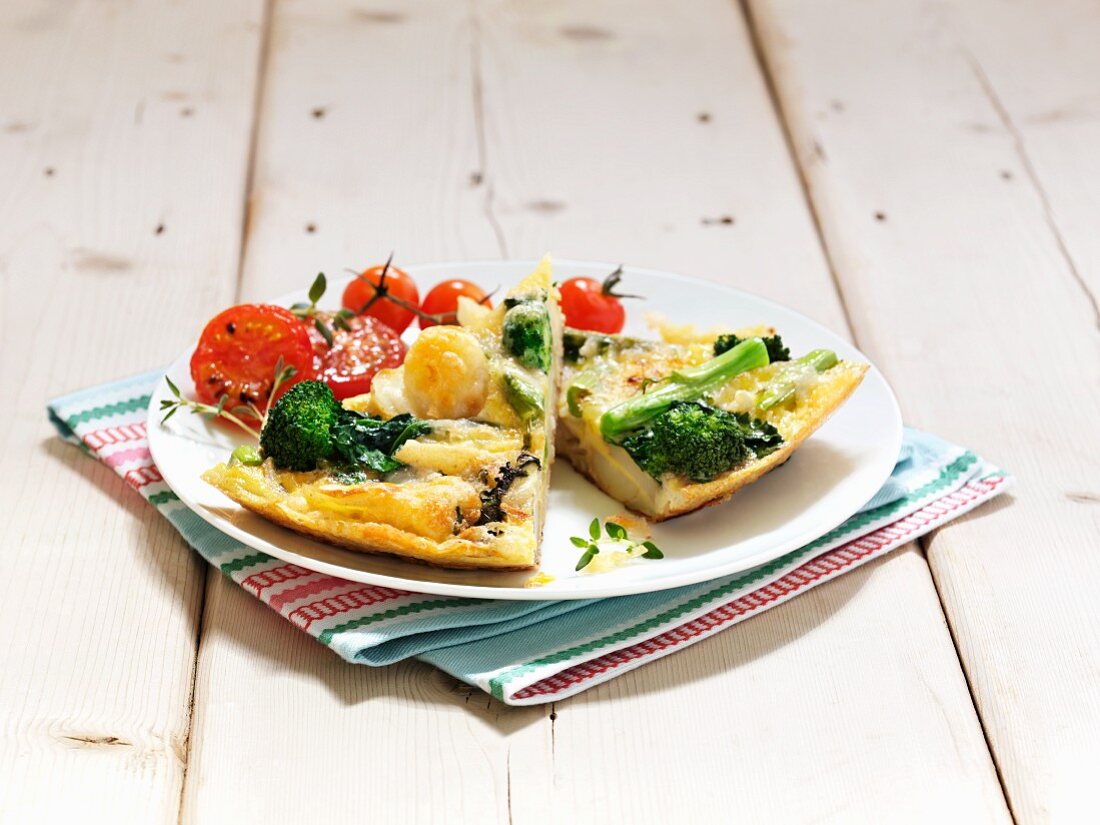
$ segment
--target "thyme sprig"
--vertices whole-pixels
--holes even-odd
[[[602,536],[599,518],[594,518],[589,526],[587,537],[574,536],[569,539],[574,546],[584,551],[577,563],[575,570],[579,571],[587,567],[602,550],[619,550],[631,555],[639,555],[643,558],[652,560],[664,558],[664,554],[651,540],[637,542],[630,539],[627,530],[615,521],[605,521],[604,526],[606,537]],[[644,553],[638,554],[634,551],[640,548],[644,549]]]
[[[160,409],[165,413],[161,420],[162,425],[181,409],[186,409],[211,419],[222,418],[243,430],[251,436],[257,439],[266,421],[268,413],[280,387],[293,377],[297,372],[296,368],[285,364],[281,355],[276,364],[272,385],[266,402],[262,411],[253,401],[229,407],[229,397],[226,393],[220,396],[215,406],[183,397],[181,392],[175,383],[166,376],[165,380],[174,398],[161,400]],[[245,418],[255,419],[259,424],[250,424]]]
[[[320,312],[317,305],[327,288],[327,279],[323,272],[317,275],[308,292],[309,302],[297,302],[290,307],[290,311],[302,322],[312,324],[330,348],[334,345],[334,335],[327,322],[326,318],[331,318],[331,324],[342,331],[351,331],[347,320],[356,314],[351,311],[343,308],[330,315]]]

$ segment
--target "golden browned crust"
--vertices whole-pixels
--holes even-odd
[[[530,519],[510,519],[510,523],[471,527],[479,513],[479,498],[471,486],[457,479],[441,478],[397,484],[378,482],[348,488],[341,498],[361,496],[372,500],[359,510],[342,505],[321,507],[319,498],[333,494],[324,481],[295,484],[294,474],[276,472],[270,467],[219,464],[202,475],[204,479],[243,507],[279,525],[314,538],[355,551],[388,554],[442,567],[469,569],[526,570],[538,564],[537,547]],[[462,509],[463,521],[456,526],[456,507]],[[372,520],[384,516],[385,522]]]

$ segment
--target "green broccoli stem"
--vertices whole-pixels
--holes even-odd
[[[527,422],[543,414],[544,409],[542,393],[532,382],[517,371],[507,370],[502,377],[505,397],[522,421]]]
[[[817,349],[792,362],[792,366],[780,371],[770,383],[768,388],[762,392],[757,401],[757,408],[762,411],[767,411],[787,401],[794,396],[797,389],[797,378],[805,366],[810,366],[818,373],[824,372],[838,363],[837,355],[831,350]]]
[[[665,412],[676,402],[697,400],[741,373],[767,365],[769,361],[766,346],[759,337],[746,340],[724,353],[697,366],[677,371],[670,375],[667,382],[658,388],[634,397],[606,411],[600,419],[600,430],[605,439],[613,443]]]
[[[581,404],[594,390],[598,386],[602,373],[597,367],[591,366],[576,374],[566,391],[566,396],[569,412],[574,417],[580,418],[582,414]]]
[[[248,466],[261,466],[264,460],[255,446],[250,444],[237,446],[231,453],[230,464],[239,463]]]

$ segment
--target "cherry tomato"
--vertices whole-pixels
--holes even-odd
[[[621,333],[625,320],[625,311],[620,301],[623,297],[633,298],[638,296],[616,294],[613,290],[620,280],[622,275],[620,267],[602,282],[586,277],[577,277],[566,280],[560,287],[561,307],[566,325],[576,329],[613,334]]]
[[[396,367],[404,361],[407,348],[396,332],[373,316],[357,316],[347,319],[349,330],[342,330],[333,325],[331,316],[322,313],[318,315],[334,335],[331,348],[320,332],[311,326],[309,332],[316,356],[318,378],[329,385],[338,400],[369,392],[373,377],[380,369]]]
[[[363,314],[377,318],[399,335],[410,325],[414,317],[414,312],[391,300],[391,296],[413,307],[419,304],[419,292],[412,278],[405,271],[388,264],[367,268],[346,287],[342,297],[342,306],[359,314],[369,302],[370,304]]]
[[[443,316],[443,323],[450,324],[457,323],[456,311],[459,297],[464,296],[491,308],[492,304],[484,290],[472,282],[460,279],[452,279],[436,285],[426,295],[420,308],[423,313],[435,316]],[[419,324],[422,329],[436,325],[435,321],[419,316]]]
[[[217,404],[222,395],[228,396],[228,407],[251,402],[263,410],[268,401],[280,356],[286,366],[294,368],[297,372],[280,386],[281,392],[299,381],[314,377],[313,349],[307,329],[289,310],[273,305],[242,304],[225,310],[207,322],[189,364],[199,400],[207,404]]]

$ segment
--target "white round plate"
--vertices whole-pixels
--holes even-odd
[[[166,481],[186,505],[217,528],[253,548],[307,568],[361,582],[432,594],[515,600],[578,599],[636,594],[700,582],[761,565],[818,537],[847,519],[872,497],[893,470],[902,437],[900,413],[892,391],[879,371],[873,367],[848,402],[782,466],[726,502],[653,527],[653,541],[665,552],[662,560],[637,559],[610,572],[590,574],[573,571],[580,551],[569,542],[570,536],[585,535],[591,519],[623,512],[622,507],[572,470],[565,458],[555,462],[540,567],[553,580],[540,587],[523,587],[532,574],[445,570],[381,555],[354,552],[321,543],[273,524],[241,508],[199,478],[203,471],[223,460],[239,441],[223,427],[212,427],[200,416],[181,412],[162,425],[159,407],[169,390],[163,382],[149,403],[149,440],[153,456]],[[641,316],[648,309],[658,309],[674,322],[691,322],[703,329],[718,325],[735,328],[764,323],[776,327],[794,354],[825,346],[844,359],[868,361],[855,347],[806,317],[765,299],[710,283],[645,269],[626,267],[623,289],[649,298],[645,303],[630,302],[626,334],[651,335]],[[465,277],[488,288],[510,286],[534,269],[535,261],[438,263],[407,268],[422,290],[448,277]],[[580,275],[602,278],[615,266],[596,262],[554,261],[558,280]],[[189,349],[168,370],[169,377],[190,396]],[[347,279],[332,282],[321,305],[336,306]],[[285,306],[305,298],[305,290],[274,301]]]

